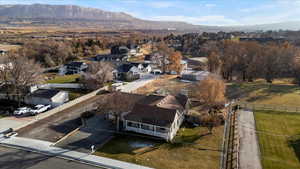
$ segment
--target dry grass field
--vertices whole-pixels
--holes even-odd
[[[176,75],[166,75],[162,76],[153,82],[146,85],[142,88],[139,88],[136,92],[136,93],[143,94],[149,94],[153,93],[158,90],[162,90],[167,92],[171,94],[175,94],[179,93],[184,89],[189,87],[193,84],[191,83],[186,83],[179,80]]]
[[[291,106],[299,106],[300,94],[300,87],[291,83],[289,79],[281,79],[279,80],[275,80],[273,84],[269,84],[263,81],[257,81],[250,83],[231,83],[227,85],[227,94],[229,98],[239,98],[243,101],[260,104],[280,105]]]

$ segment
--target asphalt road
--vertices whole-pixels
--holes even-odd
[[[51,157],[44,155],[26,151],[0,147],[0,169],[98,169],[100,168],[75,162],[53,157]]]

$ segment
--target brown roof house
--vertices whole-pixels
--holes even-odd
[[[123,121],[123,128],[124,130],[153,136],[162,138],[170,142],[174,137],[179,129],[184,119],[184,115],[187,113],[188,105],[188,98],[184,95],[179,95],[175,96],[169,95],[165,96],[149,95],[150,96],[145,96],[138,100],[134,105],[131,111],[122,114],[121,120]]]

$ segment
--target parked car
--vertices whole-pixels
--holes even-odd
[[[32,109],[31,109],[27,107],[20,107],[22,108],[17,108],[19,109],[15,110],[13,114],[16,116],[23,116],[27,115],[31,113]]]
[[[31,110],[31,114],[34,115],[36,115],[44,112],[51,108],[51,105],[37,105]]]

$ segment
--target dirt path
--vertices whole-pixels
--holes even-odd
[[[260,158],[260,153],[258,139],[255,130],[255,124],[254,113],[250,111],[244,111],[242,110],[238,112],[238,131],[240,138],[240,150],[239,148],[240,154],[239,158],[240,169],[262,169]]]

